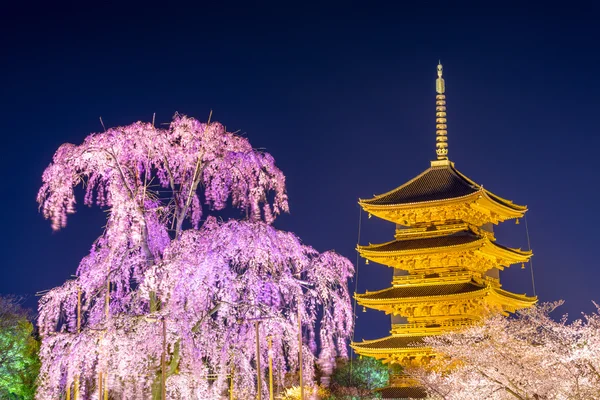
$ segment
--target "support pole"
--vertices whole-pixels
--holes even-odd
[[[257,378],[257,396],[258,400],[261,400],[262,396],[261,395],[262,380],[261,378],[260,355],[260,346],[259,329],[260,321],[255,321],[256,339],[256,356]]]
[[[80,333],[81,327],[81,300],[82,292],[81,294],[81,289],[79,286],[78,290],[77,311],[77,333]]]
[[[231,369],[230,382],[230,400],[234,400],[234,369],[235,363],[234,365],[234,360],[232,359]]]
[[[78,287],[77,308],[77,334],[79,334],[81,330],[81,295],[82,297],[81,289],[82,288]],[[79,375],[75,375],[74,380],[75,378],[74,385],[74,400],[79,400]]]
[[[98,396],[99,400],[102,396],[103,390],[103,381],[102,372],[98,372],[98,388],[99,388],[98,392]]]
[[[298,306],[298,323],[299,331],[298,335],[299,341],[299,373],[300,395],[300,400],[304,400],[303,374],[303,369],[302,346],[302,331],[301,314],[300,303]]]
[[[107,277],[107,284],[105,302],[105,304],[106,324],[108,324],[109,316],[110,294],[110,287],[111,289],[110,280],[110,265],[108,270]],[[104,400],[108,400],[108,362],[107,364],[107,370],[104,377],[104,387],[103,396]]]
[[[162,320],[163,340],[163,346],[161,358],[161,400],[166,400],[166,322],[164,316]]]
[[[273,390],[273,370],[272,349],[272,338],[270,335],[268,338],[268,349],[269,371],[269,400],[273,400],[274,395]]]
[[[104,377],[104,400],[108,400],[108,373],[106,373]]]

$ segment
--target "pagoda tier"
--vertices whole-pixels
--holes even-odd
[[[454,168],[454,164],[448,160],[432,161],[432,166],[410,181],[391,191],[367,200],[360,199],[359,203],[364,210],[370,214],[395,223],[406,226],[418,226],[436,224],[444,224],[454,221],[461,221],[477,226],[481,226],[490,223],[497,224],[506,220],[516,218],[521,218],[528,209],[524,206],[517,205],[490,192],[474,182]]]
[[[402,235],[397,233],[396,240],[385,243],[365,246],[357,246],[357,250],[362,257],[368,260],[399,269],[407,271],[412,274],[428,274],[465,271],[471,271],[477,274],[481,275],[493,268],[503,269],[513,264],[527,262],[532,255],[532,251],[526,251],[505,247],[495,243],[495,239],[492,234],[481,229],[455,230],[442,226],[436,236],[428,236],[416,238],[414,234]]]
[[[384,338],[372,340],[364,340],[361,342],[354,342],[350,345],[358,355],[372,357],[380,360],[384,363],[399,364],[404,366],[417,365],[428,362],[435,354],[431,348],[424,346],[423,336],[406,336],[392,335]]]
[[[415,329],[426,335],[430,327],[433,335],[453,330],[460,326],[479,319],[491,310],[497,310],[505,314],[523,308],[532,306],[537,301],[536,297],[514,294],[504,290],[496,279],[490,278],[475,280],[468,276],[462,277],[458,276],[456,280],[449,282],[440,282],[415,286],[407,285],[391,287],[383,290],[361,294],[355,294],[355,298],[360,306],[383,311],[388,314],[406,317],[407,325],[398,325],[405,329],[396,328],[397,332],[401,331],[408,333]]]

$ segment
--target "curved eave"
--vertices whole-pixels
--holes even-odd
[[[482,188],[478,193],[481,197],[480,201],[484,198],[488,204],[486,204],[486,208],[496,212],[502,215],[509,216],[504,220],[514,218],[522,218],[527,211],[527,206],[520,206],[513,203],[506,203],[503,201],[510,202],[507,200],[505,200]],[[495,200],[500,198],[502,202]]]
[[[506,208],[521,212],[524,214],[527,210],[527,205],[520,205],[516,204],[510,200],[501,197],[485,189],[481,186],[456,169],[452,168],[454,172],[458,175],[463,179],[483,191],[488,198],[498,204]]]
[[[510,264],[513,264],[522,262],[526,262],[533,256],[533,252],[531,250],[525,251],[520,249],[507,247],[500,245],[485,238],[486,242],[479,251],[485,252],[490,249],[489,253],[498,257],[502,259],[508,260]]]
[[[478,191],[463,196],[439,200],[433,200],[408,203],[379,205],[367,203],[365,200],[359,199],[359,204],[365,211],[378,217],[380,212],[400,211],[412,209],[435,208],[440,208],[462,203],[467,204],[476,203],[481,207],[494,212],[503,217],[502,220],[518,218],[522,218],[527,211],[527,206],[521,206],[514,204],[508,205],[495,199],[501,199],[501,198],[480,187]]]
[[[479,190],[466,195],[451,198],[436,200],[432,200],[394,204],[372,204],[368,202],[374,200],[378,197],[365,200],[359,198],[358,204],[367,212],[374,210],[388,211],[396,209],[400,210],[405,209],[435,207],[459,203],[463,202],[470,199],[476,199],[479,195]],[[388,193],[380,196],[381,197]]]
[[[516,308],[527,308],[532,306],[538,302],[537,296],[529,296],[517,294],[498,288],[493,288],[493,295],[497,296],[500,299],[504,300],[504,304],[512,304],[516,306]]]
[[[373,202],[390,195],[406,187],[424,176],[431,171],[431,167],[409,181],[398,187],[382,194],[373,197],[369,199],[359,199],[359,204],[366,212],[378,210],[387,211],[395,209],[417,208],[426,207],[437,207],[483,196],[489,200],[495,207],[503,210],[505,214],[514,215],[510,218],[517,218],[522,216],[527,210],[527,206],[515,204],[510,200],[501,197],[485,189],[481,186],[456,169],[453,163],[449,163],[447,167],[452,173],[464,182],[465,186],[472,188],[475,192],[461,196],[449,197],[441,199],[421,201],[385,204],[373,204]]]
[[[364,246],[357,245],[356,249],[362,257],[377,262],[377,258],[384,258],[398,256],[417,256],[447,252],[456,252],[473,250],[478,251],[507,260],[512,264],[528,261],[534,253],[531,251],[524,251],[520,249],[506,247],[499,245],[485,237],[483,237],[478,240],[464,244],[403,250],[376,250],[397,241],[392,241],[380,244]]]

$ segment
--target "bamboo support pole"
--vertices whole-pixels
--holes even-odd
[[[102,397],[103,389],[103,381],[102,372],[98,372],[98,397],[99,399]]]
[[[268,349],[269,371],[269,400],[273,400],[274,396],[273,389],[273,370],[272,349],[272,338],[270,335],[268,338]]]
[[[303,374],[303,369],[302,346],[302,331],[301,314],[301,310],[299,305],[298,310],[298,323],[299,331],[298,335],[299,341],[299,373],[300,395],[300,400],[304,400]]]
[[[161,358],[161,399],[166,400],[166,321],[164,316],[162,320],[163,342],[163,346]]]
[[[105,300],[105,308],[106,324],[108,324],[109,317],[110,295],[110,287],[111,289],[110,280],[110,265],[107,274],[107,284]],[[108,400],[108,370],[104,375],[103,396],[103,400]]]
[[[262,396],[261,395],[262,381],[261,377],[260,354],[259,327],[260,321],[255,321],[256,337],[256,356],[257,378],[257,396],[258,400],[261,400]]]
[[[77,333],[79,334],[81,331],[81,295],[82,297],[81,289],[82,288],[78,287],[77,302]],[[77,375],[73,378],[75,378],[74,387],[74,396],[74,400],[79,400],[79,375]]]
[[[230,400],[234,400],[234,373],[235,367],[234,369],[235,363],[234,365],[234,360],[232,359],[231,369],[230,382]]]
[[[104,385],[104,400],[108,400],[108,374],[105,374],[104,379],[105,380]]]

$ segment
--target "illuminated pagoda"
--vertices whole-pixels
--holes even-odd
[[[514,264],[525,264],[532,255],[531,251],[511,248],[498,244],[494,236],[493,225],[504,221],[523,217],[527,209],[492,193],[463,175],[448,158],[448,151],[445,88],[441,64],[437,66],[436,94],[436,148],[437,158],[428,169],[413,179],[393,190],[366,200],[359,200],[360,205],[368,214],[396,224],[395,238],[390,242],[357,247],[359,254],[366,260],[392,267],[394,271],[391,288],[355,295],[358,304],[364,307],[383,311],[391,316],[392,326],[389,337],[352,343],[352,347],[359,355],[377,358],[386,363],[405,366],[426,364],[435,354],[422,341],[424,336],[440,334],[466,326],[481,318],[488,309],[498,310],[506,315],[535,304],[538,298],[512,293],[501,288],[499,271]],[[425,393],[415,382],[400,375],[391,377],[389,386],[381,390],[384,398],[423,398]]]

